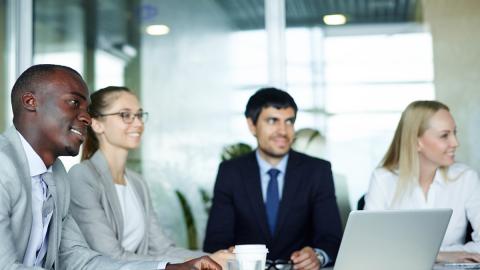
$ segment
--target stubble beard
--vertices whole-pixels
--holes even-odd
[[[259,146],[259,150],[265,155],[268,157],[278,159],[280,159],[287,155],[290,150],[290,147],[285,151],[281,153],[275,153],[274,151],[270,151],[269,149],[260,148]]]
[[[78,147],[75,149],[70,146],[65,146],[65,152],[67,156],[77,156],[79,152],[79,147]]]

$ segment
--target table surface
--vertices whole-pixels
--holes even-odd
[[[460,269],[464,270],[471,269],[476,269],[480,270],[480,264],[464,264],[464,266],[461,265],[463,264],[459,264],[458,266],[453,265],[449,265],[447,266],[443,264],[435,264],[432,270],[456,270]],[[335,268],[333,267],[326,267],[328,268],[323,268],[321,269],[328,270],[332,270]]]

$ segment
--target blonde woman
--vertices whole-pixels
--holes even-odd
[[[128,88],[111,86],[94,92],[91,96],[91,103],[88,109],[93,121],[87,131],[87,135],[82,154],[82,162],[72,167],[68,174],[71,185],[71,203],[70,208],[73,215],[91,248],[99,252],[115,258],[127,260],[152,260],[157,259],[173,263],[181,262],[206,254],[196,251],[192,251],[174,246],[173,242],[164,235],[153,209],[147,185],[141,176],[126,167],[128,152],[133,149],[139,147],[147,114],[141,107],[137,98]],[[222,264],[232,255],[225,250],[212,255],[213,259]]]
[[[453,208],[453,214],[446,232],[437,261],[442,262],[480,262],[480,235],[478,230],[480,225],[480,181],[476,172],[465,165],[455,162],[455,152],[458,145],[456,134],[456,124],[447,106],[437,101],[415,101],[408,106],[402,114],[391,144],[380,166],[373,172],[368,192],[366,198],[365,210],[402,209]],[[472,241],[464,243],[465,235],[468,221],[473,225]]]

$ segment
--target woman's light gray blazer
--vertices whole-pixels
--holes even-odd
[[[133,252],[126,251],[121,245],[123,233],[123,215],[110,170],[103,154],[99,150],[88,160],[82,162],[71,168],[68,174],[71,188],[71,202],[70,209],[73,216],[91,248],[101,253],[109,255],[115,258],[128,260],[157,259],[164,260],[172,263],[185,261],[187,259],[204,255],[203,253],[173,246],[173,242],[164,235],[153,209],[146,182],[142,179],[140,175],[130,170],[126,170],[127,181],[137,193],[144,209],[145,223],[145,236],[137,250]]]

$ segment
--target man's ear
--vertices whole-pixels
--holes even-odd
[[[256,136],[256,125],[254,124],[252,119],[251,118],[247,118],[247,122],[249,129],[253,136]]]
[[[37,104],[36,100],[36,96],[31,92],[25,92],[21,97],[22,105],[26,110],[31,111],[36,111]]]

